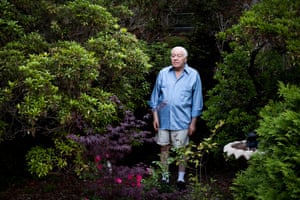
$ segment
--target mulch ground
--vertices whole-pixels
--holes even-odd
[[[51,176],[46,179],[40,180],[32,179],[28,179],[17,184],[10,185],[7,190],[0,193],[0,199],[3,200],[78,200],[85,199],[85,183],[81,180],[77,179],[76,177],[70,176]]]

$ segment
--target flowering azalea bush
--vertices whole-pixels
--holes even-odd
[[[94,170],[98,172],[94,176],[93,181],[87,181],[87,197],[85,197],[85,200],[112,199],[137,200],[142,200],[169,199],[176,200],[182,199],[183,195],[187,195],[186,192],[181,192],[177,191],[174,185],[169,185],[163,184],[160,180],[160,174],[159,170],[141,163],[136,165],[132,167],[124,166],[110,166],[109,161],[105,158],[104,160],[100,155],[96,155],[94,159]]]
[[[151,132],[141,130],[147,125],[146,120],[148,116],[147,114],[143,120],[136,119],[133,112],[129,111],[124,111],[124,119],[116,126],[111,125],[107,126],[105,134],[97,134],[90,130],[89,134],[81,135],[70,134],[67,138],[74,140],[85,148],[85,157],[87,161],[87,165],[79,171],[80,177],[86,181],[87,185],[87,198],[90,199],[125,199],[141,199],[143,194],[143,186],[142,182],[143,178],[147,176],[147,168],[144,164],[139,164],[130,167],[121,165],[129,163],[122,163],[123,159],[132,152],[132,146],[140,146],[144,144],[153,142],[153,137]],[[80,127],[86,127],[85,122],[79,119],[76,119]]]
[[[161,180],[162,167],[160,161],[153,161],[151,166],[144,164],[141,159],[139,164],[134,164],[125,158],[132,153],[134,146],[142,146],[146,143],[154,144],[152,133],[145,128],[149,119],[149,115],[145,115],[143,120],[136,119],[134,113],[130,111],[123,111],[124,115],[123,121],[116,125],[108,125],[104,134],[100,134],[93,130],[87,128],[87,124],[79,118],[75,119],[79,127],[85,127],[84,130],[89,130],[88,133],[79,135],[71,134],[67,137],[81,144],[86,151],[84,156],[88,162],[84,169],[80,170],[80,177],[85,180],[86,198],[92,200],[105,199],[147,200],[170,199],[174,200],[185,199],[192,199],[191,191],[196,189],[189,186],[189,190],[179,192],[176,187],[175,180],[169,184],[164,184]],[[177,158],[170,156],[169,164],[178,164],[174,161],[179,158]],[[194,153],[190,151],[187,156],[191,158]],[[178,152],[174,151],[175,156],[183,156]]]
[[[88,199],[142,199],[143,193],[143,187],[142,182],[143,176],[146,176],[147,171],[144,165],[138,165],[133,167],[121,166],[112,166],[108,159],[102,159],[101,155],[96,155],[94,159],[94,172],[98,173],[93,173],[94,179],[88,182],[87,187],[87,191]]]

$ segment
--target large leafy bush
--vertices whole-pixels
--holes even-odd
[[[44,171],[30,164],[31,159],[38,160],[40,156],[47,154],[54,160],[64,159],[54,141],[62,140],[62,144],[71,145],[66,139],[66,135],[73,134],[78,136],[97,135],[105,135],[108,124],[116,124],[124,118],[124,113],[120,112],[117,95],[122,102],[123,109],[145,108],[145,97],[150,91],[149,86],[145,78],[150,69],[149,58],[145,52],[145,44],[117,24],[118,19],[109,12],[112,8],[106,9],[107,2],[103,1],[78,0],[72,1],[39,1],[35,2],[23,0],[17,3],[13,1],[1,1],[1,7],[7,11],[2,23],[5,28],[0,30],[0,34],[4,34],[5,30],[19,29],[15,34],[1,39],[0,55],[1,59],[0,78],[0,107],[2,111],[0,115],[0,139],[31,138],[33,146],[39,145],[38,149],[34,147],[27,156],[30,172],[44,176],[54,167],[49,168],[45,167]],[[77,156],[74,150],[72,156]],[[68,163],[73,159],[67,159]]]
[[[260,112],[261,118],[257,132],[259,136],[259,152],[250,160],[248,169],[240,173],[234,181],[232,188],[236,200],[249,199],[271,200],[275,199],[279,200],[284,199],[299,199],[300,195],[300,173],[299,169],[300,161],[300,152],[299,148],[300,136],[300,88],[293,85],[285,85],[280,82],[279,94],[281,98],[281,101],[275,102],[271,102]]]
[[[219,152],[228,141],[245,139],[247,133],[257,128],[258,112],[271,99],[276,100],[277,82],[279,80],[285,83],[291,83],[298,84],[299,74],[299,18],[298,14],[299,6],[299,2],[295,1],[265,0],[259,2],[243,14],[238,23],[225,31],[218,34],[217,36],[223,43],[229,45],[224,45],[222,50],[223,60],[217,66],[215,76],[217,83],[208,93],[208,99],[206,102],[207,109],[203,111],[203,117],[211,128],[220,120],[224,120],[224,124],[216,138],[220,145]]]

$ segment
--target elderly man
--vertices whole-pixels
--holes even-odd
[[[161,146],[160,161],[165,170],[162,174],[162,180],[167,183],[169,183],[169,169],[167,160],[169,155],[169,149],[171,145],[177,148],[181,148],[189,144],[189,137],[195,132],[196,126],[196,119],[201,113],[203,105],[202,89],[202,85],[199,73],[194,69],[187,65],[187,61],[188,53],[186,49],[178,45],[171,50],[171,64],[173,65],[161,69],[157,77],[155,85],[152,92],[150,103],[153,113],[153,124],[154,128],[157,133],[156,140],[157,144]],[[177,185],[180,191],[181,190],[185,189],[185,182],[184,178],[185,174],[185,163],[180,163],[178,169],[178,174]]]

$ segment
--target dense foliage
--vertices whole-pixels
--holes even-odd
[[[299,1],[286,1],[268,0],[257,3],[240,18],[238,23],[225,31],[218,33],[218,38],[225,44],[229,44],[229,50],[224,46],[222,54],[223,58],[216,68],[215,78],[217,82],[214,88],[208,92],[208,99],[206,102],[207,110],[204,111],[203,118],[207,121],[209,126],[212,127],[220,120],[224,120],[225,124],[220,131],[217,137],[220,145],[220,151],[224,144],[228,143],[229,141],[245,139],[247,133],[258,128],[258,111],[272,99],[277,99],[276,93],[278,81],[297,84],[299,79],[299,19]]]
[[[40,176],[46,175],[54,166],[63,168],[71,161],[80,162],[71,158],[81,159],[76,152],[82,152],[80,146],[76,147],[65,137],[71,133],[79,136],[105,134],[109,124],[115,124],[121,121],[124,116],[124,110],[128,109],[145,108],[145,100],[150,91],[149,84],[145,79],[151,67],[144,43],[118,24],[118,18],[113,16],[106,7],[109,1],[90,1],[86,0],[64,1],[5,1],[0,2],[1,8],[1,42],[0,55],[1,59],[0,78],[0,105],[1,109],[0,122],[0,141],[17,138],[32,138],[35,144],[40,146],[30,151],[26,158],[29,164],[29,171]],[[39,158],[48,155],[48,165]],[[66,145],[71,149],[66,156],[65,149],[60,148]],[[46,164],[45,169],[37,168],[39,164]],[[40,160],[38,164],[33,164],[33,160]],[[46,138],[46,142],[39,139]],[[129,11],[124,8],[124,13]]]
[[[233,184],[232,189],[234,193],[235,199],[239,200],[244,199],[260,199],[264,200],[279,199],[299,199],[300,193],[300,176],[299,172],[300,156],[299,144],[300,122],[299,108],[300,98],[300,88],[293,85],[285,85],[280,82],[279,93],[280,100],[276,102],[272,101],[261,110],[260,115],[262,119],[259,122],[259,128],[257,129],[257,133],[260,137],[259,152],[250,160],[248,169],[238,174],[238,175]]]
[[[212,128],[218,120],[224,120],[224,124],[217,135],[217,141],[220,146],[219,151],[227,142],[245,139],[248,132],[256,131],[259,136],[259,143],[258,152],[249,162],[249,167],[240,173],[234,182],[233,189],[235,199],[299,199],[299,150],[298,146],[299,140],[299,68],[300,62],[299,58],[300,52],[299,46],[300,42],[299,37],[300,24],[299,11],[300,5],[298,1],[263,0],[256,4],[240,18],[238,23],[225,31],[218,33],[218,37],[224,44],[228,43],[229,49],[222,52],[223,59],[217,66],[215,76],[217,83],[213,89],[208,92],[209,97],[206,103],[208,108],[204,112],[203,117]]]

